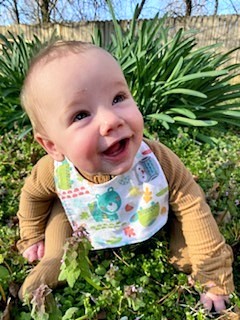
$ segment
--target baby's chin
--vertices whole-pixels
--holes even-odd
[[[125,174],[126,173],[131,170],[133,164],[133,160],[130,164],[119,168],[117,168],[114,170],[112,170],[105,174],[108,174],[112,176],[116,176]]]
[[[86,174],[88,176],[112,176],[110,177],[121,175],[126,173],[131,170],[132,167],[134,162],[134,157],[131,157],[131,159],[128,158],[127,161],[124,161],[115,165],[112,163],[106,162],[102,164],[102,167],[100,167],[96,170],[95,171],[92,167],[91,169],[93,170],[77,170],[84,175]]]

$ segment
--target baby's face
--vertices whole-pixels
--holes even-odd
[[[56,161],[61,161],[66,157],[73,163],[78,170],[93,174],[106,174],[117,175],[128,171],[132,165],[134,157],[141,143],[143,128],[143,119],[129,91],[126,81],[118,64],[107,52],[95,48],[82,53],[75,54],[69,53],[62,57],[57,58],[43,66],[39,66],[34,81],[35,91],[39,105],[44,106],[41,114],[46,135],[37,134],[36,138]]]

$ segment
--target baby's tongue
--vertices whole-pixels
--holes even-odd
[[[107,149],[104,153],[107,155],[113,155],[119,151],[121,147],[121,144],[118,142],[116,143]]]

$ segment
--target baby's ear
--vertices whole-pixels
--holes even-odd
[[[50,140],[45,136],[39,133],[35,133],[35,139],[46,151],[54,160],[59,161],[59,162],[64,160],[65,159],[64,155],[60,152],[59,152],[57,147],[56,147],[55,143]]]

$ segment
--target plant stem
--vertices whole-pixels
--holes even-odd
[[[0,292],[2,296],[3,301],[6,303],[6,296],[4,291],[0,283]]]

